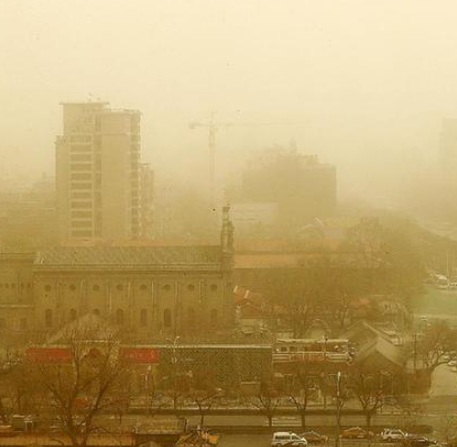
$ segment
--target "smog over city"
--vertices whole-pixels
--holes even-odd
[[[0,447],[52,446],[101,447],[457,447],[457,26],[457,2],[451,0],[0,0],[0,367]]]

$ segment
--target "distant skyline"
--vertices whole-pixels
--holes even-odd
[[[202,129],[190,131],[188,123],[195,120],[204,121],[213,110],[220,121],[246,123],[292,123],[285,125],[221,128],[217,135],[219,176],[239,170],[250,152],[275,143],[287,145],[293,138],[302,151],[319,154],[321,161],[338,164],[341,191],[366,193],[376,179],[383,180],[386,174],[399,178],[401,169],[416,169],[416,153],[429,166],[434,163],[441,117],[457,116],[456,2],[452,0],[312,0],[281,1],[187,0],[164,1],[146,0],[81,0],[1,0],[0,5],[0,102],[3,114],[0,123],[0,150],[5,170],[39,177],[42,172],[53,173],[54,139],[61,131],[61,101],[102,98],[116,107],[139,109],[142,113],[143,159],[162,175],[173,175],[182,181],[197,182],[206,168],[207,135]]]

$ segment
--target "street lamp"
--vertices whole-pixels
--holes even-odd
[[[341,373],[339,370],[337,373],[337,382],[336,380],[337,391],[336,395],[337,399],[337,428],[335,444],[336,447],[339,447],[340,441],[340,416],[341,418],[340,411],[340,387]]]

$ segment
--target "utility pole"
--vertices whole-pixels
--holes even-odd
[[[336,412],[337,420],[337,427],[335,443],[335,447],[339,447],[340,443],[340,416],[341,418],[340,411],[341,407],[340,402],[340,385],[341,375],[340,371],[338,371],[337,376],[337,383],[336,381],[337,389],[337,395],[336,393],[337,401],[337,414]]]
[[[172,357],[171,361],[172,365],[172,372],[173,378],[172,376],[173,396],[173,409],[176,410],[177,408],[177,348],[177,344],[179,340],[180,336],[176,336],[173,340],[166,340],[169,341],[172,345]]]
[[[413,357],[413,363],[414,373],[416,373],[417,354],[417,335],[416,331],[413,335],[413,350],[414,348]]]

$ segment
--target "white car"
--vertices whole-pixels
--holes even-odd
[[[403,441],[406,437],[407,435],[408,434],[399,429],[384,429],[381,433],[381,439],[384,441],[388,442]]]
[[[307,446],[308,444],[305,438],[301,437],[293,432],[274,432],[271,444],[272,447],[293,446]]]

